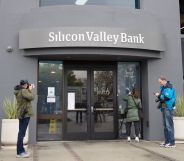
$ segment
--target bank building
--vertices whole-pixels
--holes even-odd
[[[13,97],[13,87],[18,84],[21,79],[25,79],[35,85],[34,91],[36,94],[36,99],[32,102],[34,115],[31,119],[29,127],[29,143],[35,143],[38,141],[59,140],[103,140],[122,139],[125,135],[125,130],[123,125],[120,130],[121,119],[118,112],[120,108],[125,108],[126,104],[121,98],[134,88],[139,89],[142,102],[143,110],[143,115],[140,128],[141,130],[140,137],[145,140],[163,140],[163,129],[161,112],[156,108],[155,97],[153,93],[159,91],[158,76],[163,75],[172,82],[176,90],[178,96],[183,94],[183,60],[182,49],[184,55],[184,1],[167,0],[80,0],[1,0],[0,3],[0,72],[1,76],[0,81],[0,103],[6,97]],[[4,118],[2,106],[0,106],[0,117]]]

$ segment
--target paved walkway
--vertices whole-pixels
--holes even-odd
[[[31,146],[27,149],[31,154],[30,158],[26,158],[24,159],[15,157],[15,149],[0,149],[0,161],[20,161],[24,160],[29,161],[184,161],[184,144],[177,144],[177,147],[174,149],[160,148],[158,142],[153,142],[141,141],[140,143],[136,143],[133,141],[130,143],[128,143],[124,140],[115,140],[111,141],[83,141],[61,142],[38,142],[37,145]]]

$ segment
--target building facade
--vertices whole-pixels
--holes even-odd
[[[183,94],[183,78],[181,43],[179,5],[179,1],[167,0],[154,0],[150,1],[142,0],[128,0],[124,1],[116,0],[111,1],[103,0],[78,0],[74,1],[64,0],[0,0],[0,20],[1,26],[0,33],[1,37],[0,52],[0,71],[1,75],[0,84],[0,102],[6,97],[13,97],[13,88],[22,79],[26,79],[35,84],[35,91],[37,96],[33,103],[34,117],[31,119],[29,128],[30,136],[30,143],[45,140],[79,140],[102,139],[117,139],[119,136],[119,127],[118,110],[126,106],[121,98],[134,88],[140,89],[143,108],[143,117],[141,120],[141,134],[143,139],[148,140],[159,140],[163,139],[162,117],[160,112],[156,107],[155,99],[153,92],[159,91],[159,85],[157,80],[160,75],[165,75],[173,84],[179,96]],[[0,108],[0,116],[4,117],[2,108]]]

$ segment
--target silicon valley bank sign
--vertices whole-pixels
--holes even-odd
[[[49,35],[49,42],[66,42],[64,41],[71,42],[75,42],[79,41],[86,42],[86,41],[93,42],[109,42],[115,45],[119,42],[124,43],[133,43],[144,44],[144,37],[141,35],[143,34],[133,35],[134,36],[126,34],[128,33],[110,34],[105,31],[95,32],[90,32],[86,31],[85,33],[73,34],[69,33],[65,34],[59,31],[60,32],[50,32]]]
[[[165,51],[163,36],[162,34],[155,32],[150,32],[138,31],[127,29],[119,28],[91,27],[62,27],[58,28],[54,28],[32,29],[27,29],[19,31],[19,49],[46,48],[51,48],[58,47],[56,48],[69,47],[100,47],[121,48],[126,48],[141,49],[161,51]]]

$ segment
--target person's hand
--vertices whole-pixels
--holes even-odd
[[[31,86],[30,84],[28,89],[31,91],[33,87],[32,88],[32,84]]]
[[[158,97],[160,94],[159,92],[156,92],[155,95],[156,96]]]

